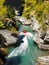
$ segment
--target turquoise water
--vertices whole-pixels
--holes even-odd
[[[26,50],[24,57],[23,55],[22,57],[20,53],[21,59],[21,62],[18,64],[16,64],[17,65],[36,65],[37,58],[40,56],[44,56],[49,54],[48,51],[40,50],[36,44],[33,40],[34,39],[30,37],[29,39],[28,37],[28,47],[27,52]],[[35,34],[33,30],[28,26],[21,26],[19,30],[19,32],[24,31],[22,30],[27,30],[29,32],[33,34]],[[12,52],[14,48],[10,48],[9,50],[10,50],[9,54],[10,53]],[[12,64],[14,65],[16,65],[15,64]],[[14,60],[14,62],[15,62],[15,61]]]

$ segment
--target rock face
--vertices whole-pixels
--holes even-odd
[[[49,56],[46,56],[42,57],[38,57],[37,61],[37,65],[49,65]]]
[[[49,29],[46,33],[46,35],[44,39],[45,43],[48,44],[49,44]]]
[[[33,16],[31,19],[32,23],[31,28],[32,26],[33,30],[38,31],[38,30],[40,27],[41,26],[38,22]]]
[[[38,45],[38,46],[40,49],[49,50],[49,35],[48,30],[45,34],[45,32],[35,34],[34,38],[33,39]],[[42,35],[42,33],[43,33],[43,34]]]
[[[42,39],[44,39],[46,34],[43,30],[40,30],[39,33],[39,37]]]
[[[40,35],[36,34],[33,39],[38,45],[41,44],[45,43],[44,42],[39,36]]]
[[[0,30],[0,47],[2,43],[2,45],[5,44],[6,46],[16,43],[17,40],[17,36],[15,35],[18,35],[8,30]],[[14,34],[14,35],[13,36],[13,34]]]

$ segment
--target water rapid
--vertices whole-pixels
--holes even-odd
[[[21,31],[26,30],[32,34],[34,35],[31,37],[26,37],[23,39],[24,43],[21,43],[19,47],[15,48],[10,48],[9,51],[10,51],[8,57],[9,59],[5,65],[36,65],[36,61],[39,55],[40,56],[48,55],[48,51],[46,51],[39,49],[35,42],[34,43],[33,39],[35,32],[33,32],[33,30],[28,26],[21,26],[19,30],[19,32],[23,32]],[[24,39],[25,39],[25,40],[24,41]]]

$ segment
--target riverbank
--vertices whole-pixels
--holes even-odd
[[[35,42],[33,40],[33,36],[32,38],[28,38],[28,43],[29,47],[28,45],[28,50],[26,50],[26,55],[24,57],[20,57],[22,58],[21,61],[20,65],[25,65],[30,64],[28,65],[32,64],[31,65],[33,64],[36,65],[36,60],[37,62],[38,57],[47,56],[49,55],[49,51],[39,49]],[[34,33],[34,32],[31,28],[30,26],[21,25],[19,29],[19,33],[23,31],[24,30],[26,30],[34,35],[37,33]],[[9,47],[8,54],[9,55],[15,48],[16,47]],[[13,61],[14,64],[16,60],[15,58],[15,61]],[[6,33],[8,33],[7,31]],[[18,50],[18,48],[16,49]],[[3,34],[4,34],[4,33],[3,32]],[[19,52],[20,51],[18,51],[18,52]],[[18,59],[17,58],[17,60],[18,60]],[[19,62],[18,61],[18,63],[19,63]],[[24,62],[25,62],[25,63],[24,64]]]

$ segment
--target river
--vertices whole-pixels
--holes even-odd
[[[7,65],[37,65],[36,62],[37,62],[37,58],[40,56],[44,56],[49,54],[49,52],[47,51],[42,50],[38,48],[37,44],[34,42],[32,37],[28,38],[28,44],[27,48],[25,52],[25,55],[24,52],[19,55],[15,56],[13,60],[12,58],[12,62],[10,59],[10,63],[4,64]],[[26,30],[34,35],[35,34],[32,29],[28,26],[24,26],[24,25],[20,27],[19,32],[24,31],[22,30]],[[11,47],[10,49],[9,47],[9,54],[15,49]],[[18,51],[18,47],[16,51],[21,52],[20,49]],[[23,53],[24,55],[22,56]],[[25,45],[25,47],[26,47],[26,46]]]

